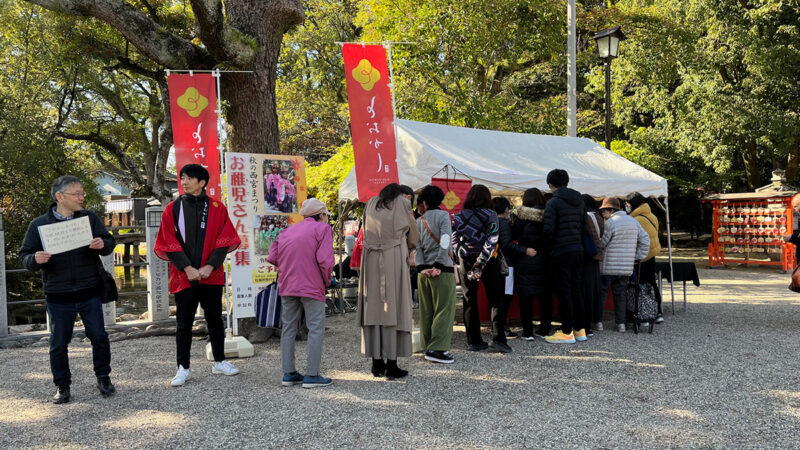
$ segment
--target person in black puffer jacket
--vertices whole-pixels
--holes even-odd
[[[52,186],[51,194],[55,202],[45,214],[35,219],[30,223],[20,251],[20,259],[23,266],[30,271],[41,270],[50,330],[50,363],[54,384],[59,388],[52,401],[57,404],[69,402],[71,376],[68,358],[68,345],[72,337],[76,316],[80,314],[87,336],[91,340],[94,368],[98,388],[103,396],[110,396],[116,392],[110,380],[110,344],[105,328],[101,301],[102,287],[100,255],[110,255],[115,247],[115,241],[96,214],[83,209],[85,194],[83,185],[77,177],[67,175],[58,178]],[[38,230],[40,226],[84,218],[88,217],[93,239],[88,245],[54,255],[45,251]]]
[[[561,330],[546,338],[549,343],[573,343],[577,340],[587,340],[585,327],[579,329],[575,326],[584,322],[584,311],[582,295],[583,234],[586,228],[585,208],[579,191],[568,188],[569,176],[564,169],[555,169],[547,174],[547,182],[554,195],[545,208],[543,227],[543,235],[549,246],[549,277],[553,284],[553,288],[558,297],[559,313],[562,325]]]
[[[530,341],[534,339],[533,323],[533,300],[535,296],[539,299],[541,318],[540,326],[536,333],[542,338],[550,334],[552,315],[552,298],[545,275],[546,268],[545,264],[546,248],[543,236],[543,225],[545,198],[539,189],[531,188],[523,192],[522,205],[516,211],[516,217],[511,226],[511,236],[519,245],[535,250],[534,256],[527,254],[516,258],[514,276],[515,292],[519,295],[520,307],[520,313],[523,330],[522,335],[523,339]]]

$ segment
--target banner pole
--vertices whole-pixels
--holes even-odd
[[[393,117],[392,124],[394,129],[395,149],[398,149],[398,141],[397,122],[396,124],[397,117],[395,101],[395,90],[393,72],[392,41],[387,41],[383,46],[387,48],[389,69],[389,84],[391,95]],[[399,179],[399,169],[398,172],[398,184],[403,181]],[[395,164],[397,160],[397,152],[396,150],[395,159]]]
[[[232,296],[229,280],[233,280],[229,273],[230,267],[230,252],[225,256],[223,275],[224,273],[224,293],[226,301],[226,329],[232,329],[234,336],[238,334],[238,320],[232,320]],[[227,206],[225,194],[227,193],[227,176],[226,167],[224,160],[223,147],[218,139],[217,148],[219,152],[221,201]],[[218,68],[211,72],[216,81],[217,101],[217,123],[218,135],[221,139],[222,133],[222,128],[221,91],[220,82],[221,74]],[[230,326],[233,321],[233,327]]]

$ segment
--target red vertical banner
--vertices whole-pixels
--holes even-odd
[[[472,185],[471,179],[453,179],[433,177],[431,180],[431,185],[440,187],[445,195],[441,205],[443,209],[449,212],[452,220],[454,215],[459,213],[463,208],[463,204],[467,194]]]
[[[379,193],[386,184],[398,182],[398,172],[396,160],[396,147],[394,127],[394,117],[385,47],[377,45],[343,44],[343,53],[353,146],[356,178],[359,200],[365,202]]]
[[[215,77],[209,73],[181,75],[169,74],[168,79],[173,135],[177,171],[185,165],[195,163],[203,165],[211,175],[205,191],[210,197],[221,198],[220,173],[216,106],[217,102]],[[179,193],[184,193],[180,180],[178,185]]]

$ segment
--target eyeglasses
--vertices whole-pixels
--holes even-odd
[[[84,198],[86,197],[86,193],[85,192],[73,193],[67,192],[63,192],[63,194],[75,196],[79,198]]]

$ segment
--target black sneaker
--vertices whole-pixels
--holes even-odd
[[[445,364],[450,364],[454,362],[454,358],[447,352],[435,350],[427,350],[425,353],[424,358],[429,361]]]
[[[513,352],[513,350],[508,344],[499,342],[497,341],[492,341],[489,345],[493,350],[502,353],[509,353]]]
[[[98,389],[103,397],[108,397],[113,396],[116,392],[114,385],[110,382],[110,377],[107,376],[98,378],[97,385]]]
[[[56,393],[51,401],[55,404],[61,404],[69,402],[71,398],[70,390],[69,386],[59,386]]]
[[[507,338],[516,338],[519,336],[518,333],[514,332],[509,328],[507,328],[505,332]]]

